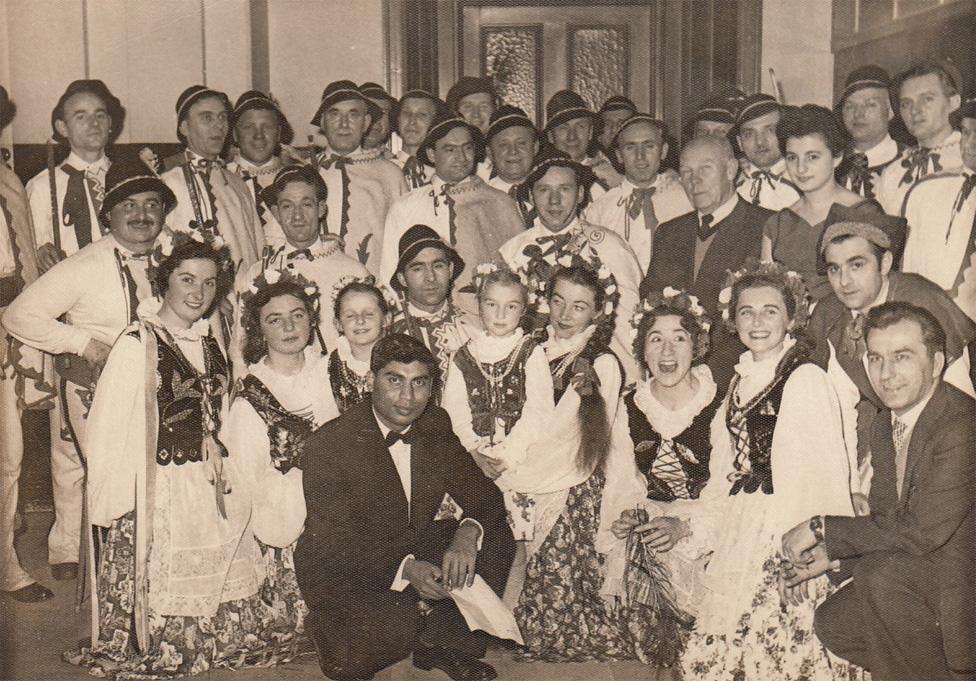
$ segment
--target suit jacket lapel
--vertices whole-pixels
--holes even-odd
[[[869,497],[871,509],[882,513],[896,506],[898,501],[895,467],[895,455],[890,412],[886,410],[879,414],[876,428],[877,436],[871,444],[872,449],[871,462],[873,473]]]
[[[930,435],[939,417],[947,407],[946,403],[946,392],[944,384],[940,382],[919,417],[912,431],[908,445],[905,470],[903,481],[901,499],[905,499],[912,482],[914,472],[927,451],[926,445],[931,439]]]
[[[408,506],[402,483],[391,455],[377,423],[370,404],[366,403],[360,426],[357,432],[356,441],[361,446],[363,465],[370,468],[375,479],[377,490],[393,490],[390,498],[377,498],[377,504],[394,504],[393,514],[408,521]]]

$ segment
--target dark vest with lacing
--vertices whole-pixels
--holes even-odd
[[[737,443],[733,422],[739,414],[744,413],[748,445],[748,458],[751,468],[749,472],[733,482],[729,494],[734,495],[740,492],[753,493],[760,489],[765,494],[774,494],[771,464],[771,447],[785,385],[791,374],[802,365],[811,362],[808,349],[802,343],[798,343],[780,359],[773,381],[743,406],[737,407],[734,400],[740,377],[736,374],[729,388],[729,403],[726,419],[726,425],[732,437],[737,459],[741,453]]]
[[[217,342],[210,334],[202,338],[205,348],[206,373],[202,375],[194,368],[178,348],[170,345],[155,328],[151,327],[157,339],[157,376],[158,434],[156,460],[158,465],[181,465],[188,462],[198,462],[202,460],[203,420],[202,401],[204,397],[203,381],[211,381],[211,397],[212,413],[219,415],[222,401],[227,392],[228,378],[228,366]],[[138,338],[138,333],[133,331],[132,336]]]
[[[658,455],[662,439],[661,435],[652,427],[643,411],[637,406],[634,400],[635,390],[629,390],[624,397],[624,403],[627,410],[630,435],[634,446],[636,464],[647,480],[648,498],[657,501],[672,501],[677,498],[669,486],[663,481],[653,475],[651,469]],[[674,442],[683,446],[692,452],[699,463],[693,463],[679,456],[681,466],[686,478],[686,487],[689,498],[697,498],[709,478],[709,460],[711,451],[710,434],[710,424],[718,405],[717,399],[702,409],[685,430],[673,438]]]
[[[526,398],[525,365],[530,354],[536,346],[535,342],[527,338],[513,349],[513,353],[497,362],[491,363],[479,362],[471,353],[467,344],[456,353],[454,361],[460,370],[465,382],[472,418],[472,428],[479,437],[490,437],[495,435],[498,427],[503,428],[503,434],[507,435],[520,417]]]
[[[309,419],[301,417],[286,410],[262,381],[253,375],[249,374],[241,380],[238,397],[247,401],[267,425],[270,445],[270,455],[273,466],[283,474],[294,468],[303,468],[303,444],[314,429],[314,423]]]
[[[365,379],[360,377],[348,367],[344,361],[340,358],[338,350],[332,350],[329,359],[329,376],[331,389],[340,413],[344,413],[347,409],[364,400],[369,394]]]

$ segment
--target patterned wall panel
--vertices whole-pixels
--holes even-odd
[[[628,28],[624,26],[570,26],[566,28],[568,34],[567,53],[567,63],[569,67],[569,87],[580,94],[595,111],[610,95],[629,95],[629,44]]]
[[[493,77],[501,99],[505,102],[522,108],[530,118],[536,119],[541,106],[541,51],[542,25],[523,26],[483,26],[481,32],[482,74]]]

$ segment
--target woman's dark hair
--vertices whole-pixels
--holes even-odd
[[[740,295],[745,290],[764,287],[770,287],[780,292],[783,298],[787,313],[791,321],[796,317],[797,301],[792,292],[781,277],[759,273],[745,275],[734,283],[732,287],[729,311],[729,324],[734,330],[735,326],[736,312]]]
[[[374,296],[382,314],[385,315],[390,312],[390,306],[380,289],[373,285],[362,281],[353,281],[342,287],[336,295],[333,307],[334,318],[338,321],[340,317],[341,304],[346,296],[355,293],[362,293]]]
[[[229,251],[226,247],[214,248],[210,243],[193,240],[189,240],[174,246],[170,255],[164,258],[155,270],[155,276],[152,282],[155,294],[160,298],[164,297],[168,290],[170,277],[180,264],[188,260],[203,259],[213,261],[217,271],[216,294],[211,305],[202,317],[209,316],[222,298],[226,296],[231,287],[233,280],[233,270]]]
[[[431,379],[432,395],[436,395],[440,390],[441,373],[437,360],[428,348],[420,341],[403,333],[392,333],[379,339],[373,348],[370,360],[370,370],[376,377],[382,369],[392,362],[397,362],[407,364],[418,362],[425,364],[428,368]]]
[[[586,395],[580,395],[580,404],[578,412],[581,436],[580,448],[577,454],[577,466],[580,470],[593,472],[599,470],[603,470],[610,446],[610,425],[608,421],[605,401],[598,389],[598,385]],[[575,265],[570,267],[561,267],[550,279],[547,294],[548,299],[552,296],[557,282],[561,280],[586,287],[593,292],[598,315],[602,315],[606,295],[595,270],[586,266]],[[613,333],[615,313],[608,315],[604,315],[580,355],[592,358],[605,353],[610,353],[609,343]]]
[[[680,326],[689,333],[692,341],[693,352],[692,365],[696,364],[703,360],[709,346],[709,336],[692,313],[687,310],[682,310],[667,304],[661,304],[642,316],[637,328],[633,346],[634,355],[644,372],[649,374],[650,370],[645,357],[645,346],[647,338],[656,321],[660,318],[667,316],[677,316],[680,320]]]
[[[813,135],[820,135],[834,158],[842,157],[850,145],[850,138],[844,127],[837,119],[834,113],[824,107],[812,104],[806,104],[802,106],[785,110],[780,121],[777,126],[777,136],[781,152],[785,155],[787,142],[790,138],[798,138]]]
[[[267,354],[267,345],[260,322],[262,308],[274,298],[287,295],[293,296],[302,302],[309,316],[310,324],[309,342],[318,324],[318,314],[311,299],[305,291],[304,287],[293,281],[280,281],[259,289],[255,295],[244,298],[242,308],[242,324],[245,334],[242,352],[244,360],[247,364],[254,364]]]

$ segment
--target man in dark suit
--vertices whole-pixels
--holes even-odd
[[[944,331],[930,311],[902,302],[888,302],[870,310],[866,326],[867,362],[870,381],[886,408],[871,426],[870,441],[874,465],[869,514],[855,517],[814,517],[790,530],[783,538],[784,555],[798,568],[790,586],[832,569],[842,578],[850,574],[853,580],[826,599],[817,610],[815,623],[817,634],[828,650],[869,670],[876,681],[919,679],[972,679],[976,673],[976,621],[973,589],[976,546],[974,503],[976,496],[976,401],[941,379],[946,361]]]
[[[661,224],[654,237],[651,262],[647,274],[640,287],[641,298],[669,286],[681,289],[697,297],[713,319],[718,318],[718,298],[728,271],[740,268],[748,256],[759,258],[763,227],[772,212],[740,199],[734,184],[738,167],[731,145],[726,139],[713,136],[700,136],[692,139],[682,151],[680,162],[681,183],[696,210]],[[734,365],[745,348],[734,334],[730,334],[722,324],[713,324],[711,350],[708,362],[720,390],[724,391],[732,377]]]
[[[318,429],[307,442],[304,475],[307,520],[295,554],[297,580],[310,612],[305,627],[315,645],[323,672],[331,679],[364,679],[413,653],[413,665],[423,669],[440,668],[457,681],[482,681],[495,678],[494,668],[476,659],[484,656],[485,636],[471,633],[450,597],[450,590],[472,584],[476,572],[500,595],[514,556],[514,542],[499,489],[482,474],[454,434],[446,411],[428,402],[440,379],[436,360],[421,342],[401,334],[392,334],[379,341],[371,354],[370,399]],[[430,602],[430,613],[422,618],[418,601]]]

